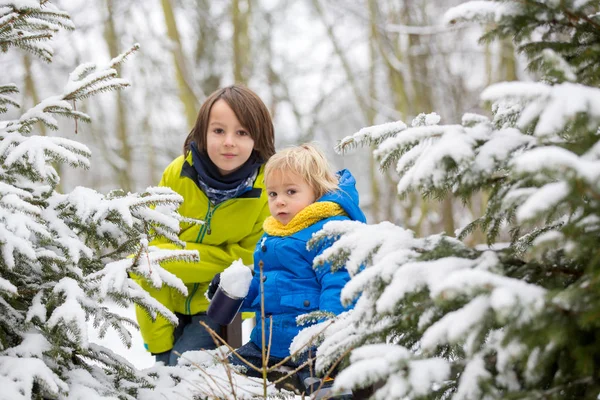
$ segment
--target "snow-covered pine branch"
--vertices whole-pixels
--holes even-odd
[[[450,9],[444,14],[444,24],[451,24],[469,22],[473,22],[481,24],[488,22],[500,22],[506,16],[515,16],[523,14],[523,8],[521,4],[513,2],[502,2],[483,0],[468,1]]]
[[[364,128],[351,136],[346,137],[339,142],[336,147],[336,152],[341,153],[360,146],[371,145],[376,145],[387,138],[394,135],[403,130],[406,129],[406,125],[402,121],[398,121]]]
[[[442,196],[449,192],[467,199],[480,190],[489,195],[484,215],[459,230],[459,239],[478,227],[486,234],[488,243],[471,249],[458,240],[437,235],[416,239],[411,232],[387,222],[372,227],[338,223],[327,224],[312,241],[338,239],[317,261],[347,267],[353,278],[342,291],[343,302],[357,301],[354,309],[326,330],[317,353],[317,370],[324,371],[343,356],[350,365],[336,379],[337,387],[363,387],[380,382],[375,398],[397,399],[412,398],[468,399],[522,397],[567,398],[597,398],[600,391],[596,376],[600,358],[597,342],[600,282],[598,243],[600,236],[600,135],[600,3],[594,2],[492,0],[467,2],[446,13],[447,22],[472,20],[489,24],[482,40],[510,38],[541,78],[539,82],[496,83],[484,91],[481,99],[491,103],[492,117],[465,113],[460,125],[427,124],[423,114],[409,127],[386,133],[386,139],[380,142],[377,127],[371,127],[341,140],[343,144],[374,145],[382,168],[393,166],[400,175],[399,192]],[[495,243],[500,234],[510,237],[510,243]]]
[[[27,111],[17,121],[7,121],[6,125],[0,133],[4,130],[8,132],[30,133],[32,124],[40,122],[52,130],[58,130],[58,123],[54,116],[58,115],[71,118],[85,122],[90,122],[89,116],[82,112],[75,110],[71,103],[81,100],[99,93],[126,88],[131,84],[126,80],[117,77],[117,71],[113,68],[124,60],[126,56],[137,50],[140,46],[136,45],[130,49],[114,59],[108,64],[103,66],[91,63],[83,64],[72,72],[68,82],[60,95],[49,97]]]
[[[148,247],[148,241],[157,238],[172,244],[175,250],[184,246],[177,236],[182,224],[200,223],[182,217],[176,212],[183,200],[179,195],[167,188],[149,188],[143,193],[132,194],[117,190],[105,195],[82,186],[64,194],[56,191],[60,178],[56,164],[88,168],[91,151],[83,144],[56,136],[32,135],[38,121],[58,131],[57,115],[88,121],[89,116],[75,110],[73,103],[99,92],[124,88],[129,84],[117,76],[116,67],[138,47],[134,47],[104,64],[84,64],[72,73],[62,94],[43,100],[16,120],[0,122],[0,379],[5,397],[13,399],[49,398],[108,398],[135,399],[146,388],[145,399],[158,398],[149,389],[159,385],[165,386],[160,392],[194,397],[194,383],[177,384],[173,379],[185,378],[188,383],[197,378],[191,370],[181,371],[178,378],[165,373],[160,379],[139,371],[111,351],[89,342],[87,321],[93,319],[101,334],[113,328],[126,345],[132,343],[128,327],[136,323],[109,310],[108,303],[124,306],[137,303],[154,317],[160,314],[175,324],[177,318],[128,276],[133,273],[145,277],[155,286],[168,285],[182,292],[187,291],[182,282],[160,266],[160,262],[175,260],[197,261],[198,252],[180,251],[155,251]],[[58,28],[74,28],[67,15],[46,0],[0,1],[0,48],[19,47],[39,55],[48,61],[53,52],[47,41]],[[8,96],[18,92],[12,83],[0,86],[0,112],[18,104]]]
[[[0,48],[4,53],[11,47],[16,47],[31,52],[47,62],[52,62],[53,50],[47,43],[59,29],[73,30],[75,27],[67,13],[59,9],[47,0],[0,0]]]
[[[8,105],[18,108],[20,107],[19,103],[7,95],[18,93],[18,89],[16,85],[12,84],[8,84],[2,85],[0,83],[0,114],[8,112]]]

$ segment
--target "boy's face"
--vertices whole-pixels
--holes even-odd
[[[246,128],[241,125],[234,112],[225,100],[220,99],[213,104],[209,116],[208,129],[206,139],[207,152],[210,159],[215,164],[222,175],[230,174],[240,168],[249,158],[252,152],[254,145],[254,141]]]
[[[286,225],[292,220],[295,215],[309,205],[315,202],[316,198],[313,188],[300,176],[291,172],[273,171],[270,175],[266,186],[269,208],[271,215],[278,221],[284,225]]]

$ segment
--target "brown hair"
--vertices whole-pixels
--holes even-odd
[[[270,179],[273,172],[278,171],[291,172],[303,178],[314,191],[317,199],[327,193],[338,189],[338,180],[322,151],[315,144],[309,143],[287,148],[280,151],[270,158],[265,167],[264,177],[265,183]]]
[[[195,142],[200,151],[206,150],[206,141],[210,112],[215,102],[222,99],[229,105],[242,125],[248,130],[251,137],[254,141],[254,149],[265,162],[275,153],[274,136],[274,128],[270,114],[264,102],[252,91],[243,85],[235,84],[218,90],[212,93],[205,101],[199,110],[196,122],[194,126],[188,135],[184,143],[183,149],[184,157],[189,153],[191,142]]]

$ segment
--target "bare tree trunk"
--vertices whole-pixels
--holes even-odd
[[[216,45],[219,41],[218,33],[216,27],[220,25],[214,21],[206,21],[212,17],[210,10],[211,4],[210,0],[197,0],[198,8],[203,11],[198,13],[198,18],[196,23],[199,33],[196,45],[195,54],[195,61],[196,71],[202,70],[203,74],[198,85],[204,92],[198,95],[202,97],[219,89],[221,85],[221,69],[217,64],[216,49]]]
[[[132,168],[132,154],[130,145],[128,139],[129,139],[125,111],[126,107],[122,91],[116,91],[116,105],[115,110],[116,114],[115,121],[116,126],[115,129],[120,146],[119,155],[123,164],[115,170],[120,188],[127,192],[132,190],[131,178]],[[113,0],[106,0],[107,12],[107,20],[105,25],[104,36],[111,56],[114,57],[120,53],[118,43],[118,39],[114,21],[113,8]]]
[[[188,70],[186,60],[180,38],[171,0],[161,0],[168,36],[173,43],[172,54],[176,71],[176,78],[180,94],[180,98],[184,107],[186,119],[189,127],[193,126],[196,119],[198,107],[198,100],[194,92],[192,76]]]
[[[249,24],[251,16],[251,0],[232,0],[232,6],[233,42],[233,70],[235,82],[246,84],[251,74],[252,67],[251,64],[250,50],[251,42],[249,34]]]
[[[376,89],[375,70],[377,31],[377,27],[376,0],[367,0],[367,5],[369,10],[370,22],[369,50],[371,62],[369,74],[369,91],[370,99],[376,99]],[[369,161],[369,173],[371,186],[372,206],[371,204],[373,218],[375,223],[382,221],[380,202],[382,199],[378,177],[378,164],[374,156],[375,147],[371,145]],[[374,125],[375,117],[375,111],[373,107],[368,107],[367,112],[368,126]]]
[[[23,57],[23,65],[25,70],[24,79],[24,85],[25,89],[24,96],[25,99],[31,99],[32,103],[28,104],[23,103],[24,107],[34,106],[40,103],[40,99],[35,82],[32,69],[32,60],[29,54],[25,53]],[[40,122],[36,123],[36,124],[41,136],[47,136],[47,131],[46,126]],[[59,163],[53,163],[53,166],[61,177],[62,176],[61,169],[63,164]],[[63,188],[60,180],[56,188],[57,192],[62,192]]]
[[[431,49],[429,45],[429,51],[416,55],[410,54],[409,59],[410,69],[415,73],[413,81],[415,95],[411,102],[418,107],[418,112],[432,112],[434,107],[432,81],[430,66],[430,60],[432,56]],[[448,236],[454,236],[455,224],[454,219],[453,204],[454,200],[453,196],[450,192],[439,205],[439,209],[442,220],[442,227]],[[408,38],[409,42],[409,52],[413,47],[420,48],[427,45],[422,36],[409,34]],[[408,24],[427,24],[428,22],[425,17],[420,20],[413,20],[411,14],[411,8],[407,7],[404,14]],[[423,0],[418,4],[419,10],[413,7],[412,11],[422,16],[426,15],[427,4],[427,0]],[[434,227],[435,232],[440,229]],[[426,198],[420,201],[427,202]]]
[[[25,53],[23,57],[23,65],[25,70],[24,81],[25,90],[25,94],[24,98],[33,100],[31,106],[34,106],[40,103],[40,99],[37,90],[33,76],[32,67],[32,60],[29,54]],[[38,122],[36,125],[38,126],[40,130],[41,136],[46,136],[47,132],[44,124]],[[29,106],[29,104],[23,104],[25,107]]]
[[[500,72],[498,81],[513,81],[517,80],[517,76],[515,51],[514,46],[510,40],[504,39],[500,44],[500,58],[499,56],[500,69],[499,67]]]
[[[326,28],[327,34],[334,48],[336,54],[340,60],[344,71],[354,94],[357,102],[365,120],[368,121],[367,111],[370,107],[371,101],[367,102],[361,94],[361,90],[354,74],[351,69],[350,64],[339,43],[333,31],[333,26],[328,22],[323,9],[320,3],[320,0],[313,0],[314,7]]]

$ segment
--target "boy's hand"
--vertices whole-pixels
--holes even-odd
[[[206,292],[205,293],[205,297],[210,301],[213,297],[220,284],[220,273],[219,273],[214,276],[209,285]]]

